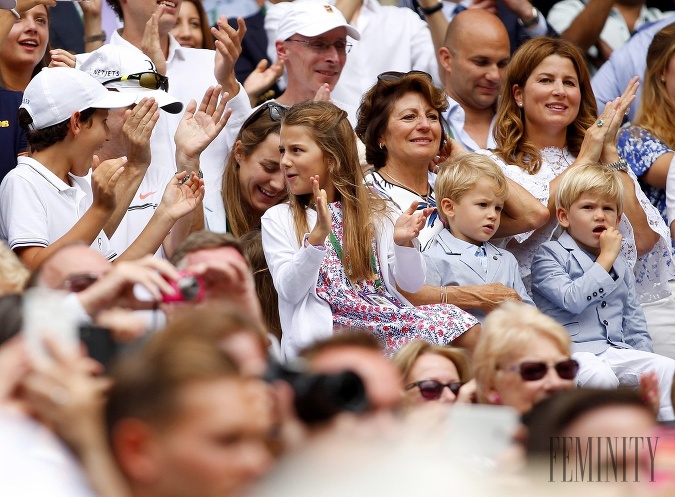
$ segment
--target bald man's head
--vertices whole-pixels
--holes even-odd
[[[510,46],[508,33],[502,21],[495,15],[482,9],[470,9],[457,14],[448,27],[443,47],[439,51],[442,66],[446,72],[445,81],[446,90],[452,98],[465,108],[480,110],[492,107],[496,101],[504,71],[510,57]]]

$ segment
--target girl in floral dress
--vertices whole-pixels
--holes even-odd
[[[397,286],[408,292],[416,292],[424,284],[424,263],[418,248],[417,236],[433,209],[416,210],[416,201],[398,218],[388,204],[365,187],[356,149],[355,136],[345,112],[327,102],[307,102],[291,107],[282,120],[280,152],[291,201],[270,208],[262,218],[263,249],[279,296],[279,309],[283,333],[282,350],[287,358],[296,356],[302,348],[345,327],[367,328],[380,340],[388,352],[393,352],[409,341],[419,337],[433,344],[448,344],[474,326],[479,326],[471,315],[450,304],[439,304],[414,307],[399,293]]]

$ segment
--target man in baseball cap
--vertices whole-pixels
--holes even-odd
[[[277,100],[280,104],[288,106],[304,101],[314,99],[320,89],[325,88],[331,90],[335,87],[346,61],[347,54],[351,46],[346,37],[356,40],[360,39],[359,32],[347,22],[341,12],[336,8],[326,3],[316,2],[293,2],[280,20],[277,30],[276,43],[277,55],[279,59],[283,60],[287,71],[288,82],[286,90]],[[354,109],[343,109],[352,115]],[[344,108],[339,102],[335,104]]]

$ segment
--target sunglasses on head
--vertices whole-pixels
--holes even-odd
[[[425,400],[435,400],[440,398],[445,387],[448,387],[452,393],[456,396],[458,395],[460,389],[465,383],[458,381],[445,384],[435,380],[422,380],[408,385],[405,387],[406,391],[416,387],[420,389],[420,393]]]
[[[168,93],[169,85],[169,77],[163,76],[156,72],[150,71],[140,73],[132,74],[113,79],[105,82],[104,86],[109,83],[120,81],[138,80],[140,86],[147,89],[156,90],[162,90]]]
[[[59,288],[70,292],[77,293],[82,292],[98,280],[99,276],[94,273],[85,273],[83,274],[76,274],[69,277],[59,286]]]
[[[544,362],[530,361],[523,362],[517,365],[509,366],[506,370],[519,373],[523,381],[538,381],[545,377],[549,368],[553,368],[561,379],[568,380],[574,380],[579,370],[579,365],[577,361],[572,359],[567,359],[554,364]]]
[[[287,110],[286,107],[280,105],[272,102],[268,102],[263,104],[250,115],[243,124],[240,129],[242,130],[245,129],[254,123],[269,109],[269,115],[271,120],[275,122],[279,122],[282,118]]]
[[[381,73],[377,77],[378,81],[398,81],[407,76],[412,75],[418,75],[422,76],[426,78],[430,81],[432,81],[431,75],[422,71],[414,70],[407,72],[389,71]]]

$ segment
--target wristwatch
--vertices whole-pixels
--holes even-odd
[[[519,18],[517,20],[518,23],[525,28],[530,28],[535,26],[539,21],[539,11],[535,8],[537,7],[532,6],[532,13],[533,17],[529,20],[524,22]]]
[[[430,15],[443,9],[443,5],[442,1],[439,1],[438,3],[433,6],[429,7],[425,7],[419,6],[420,11],[426,16]]]
[[[626,171],[630,168],[627,162],[624,158],[620,158],[619,160],[605,165],[606,168],[611,169],[617,171]]]

